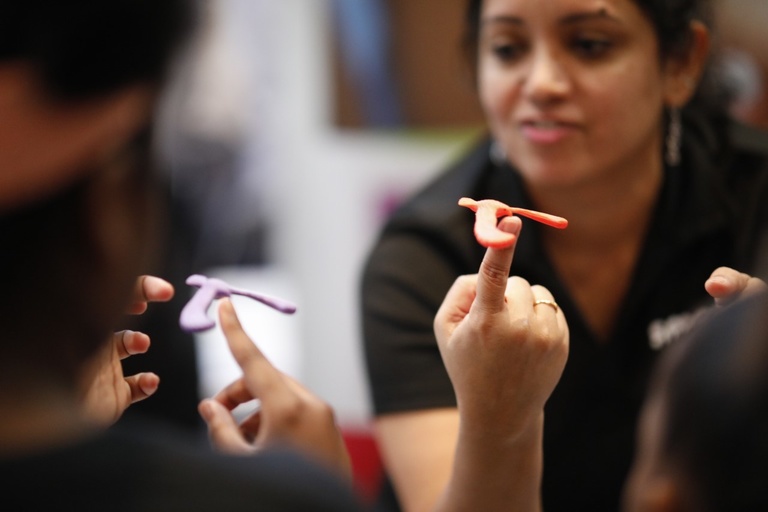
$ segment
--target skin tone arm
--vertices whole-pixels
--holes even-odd
[[[374,423],[376,440],[389,476],[396,491],[403,512],[420,512],[433,510],[436,502],[446,486],[451,476],[459,428],[459,414],[456,408],[448,409],[433,409],[377,416]]]
[[[554,300],[544,287],[530,285],[523,279],[509,276],[515,245],[505,249],[488,249],[477,275],[459,277],[448,293],[435,318],[435,332],[442,357],[456,393],[460,424],[452,475],[436,509],[442,511],[485,510],[504,510],[513,502],[518,511],[537,511],[541,509],[540,486],[542,467],[542,436],[545,404],[560,378],[567,359],[569,338],[567,324],[560,309],[547,304],[534,305],[537,300]],[[519,218],[507,217],[499,225],[500,229],[518,235],[521,226]]]
[[[442,356],[456,393],[459,409],[426,411],[381,417],[377,421],[377,431],[387,466],[405,511],[500,510],[514,502],[518,511],[540,511],[541,448],[544,404],[560,378],[568,353],[568,328],[562,312],[546,304],[534,305],[536,299],[553,300],[544,287],[529,285],[524,279],[508,277],[514,250],[513,245],[505,249],[489,249],[477,275],[459,277],[447,295],[435,318],[435,331]],[[521,226],[519,218],[509,217],[499,223],[501,229],[517,235]]]
[[[331,407],[302,386],[299,382],[275,368],[245,333],[229,299],[222,299],[219,308],[219,320],[231,352],[244,375],[218,393],[214,398],[201,401],[199,412],[208,425],[210,439],[216,448],[227,453],[249,455],[272,446],[288,446],[294,448],[347,478],[351,478],[351,464]],[[239,405],[256,399],[260,400],[260,408],[238,425],[232,413],[233,409]]]
[[[83,385],[83,404],[86,413],[97,425],[105,427],[114,423],[131,404],[151,396],[158,388],[159,378],[155,373],[145,372],[130,376],[123,376],[121,361],[130,356],[144,353],[149,349],[150,339],[145,333],[125,330],[115,333],[112,337],[112,343],[108,343],[95,357],[93,365],[97,370],[87,373],[88,377]],[[134,287],[132,303],[128,307],[128,314],[140,314],[146,311],[149,302],[165,302],[173,298],[174,290],[171,284],[159,278],[151,276],[139,276]]]

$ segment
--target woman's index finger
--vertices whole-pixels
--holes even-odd
[[[475,305],[489,312],[501,311],[505,306],[505,294],[518,236],[522,226],[521,220],[517,217],[510,216],[504,218],[499,222],[498,229],[515,236],[511,245],[500,248],[489,247],[486,251],[478,273],[477,290]]]

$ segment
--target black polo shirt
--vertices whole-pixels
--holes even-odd
[[[667,169],[648,235],[609,342],[599,343],[555,271],[540,241],[541,224],[525,220],[511,272],[550,289],[566,316],[570,330],[570,356],[561,380],[545,408],[543,507],[549,512],[582,510],[615,512],[633,453],[635,425],[652,364],[663,347],[684,333],[702,310],[713,303],[702,285],[714,269],[724,264],[753,274],[768,211],[768,140],[766,134],[736,124],[731,129],[733,148],[723,159],[713,159],[705,138],[684,137],[682,167]],[[389,220],[369,256],[362,278],[362,322],[368,375],[376,414],[455,406],[455,397],[432,331],[433,318],[447,290],[458,275],[476,273],[485,252],[473,235],[474,214],[456,205],[459,197],[493,198],[514,206],[531,207],[518,173],[507,166],[495,166],[489,159],[489,142],[485,139],[460,161],[401,206]]]

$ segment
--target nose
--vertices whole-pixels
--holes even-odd
[[[570,87],[570,82],[563,65],[556,55],[546,49],[540,49],[531,55],[529,70],[522,79],[524,92],[534,103],[544,105],[558,101],[568,94]]]

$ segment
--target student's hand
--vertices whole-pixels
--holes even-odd
[[[145,353],[149,349],[150,339],[145,333],[126,330],[113,334],[112,339],[94,358],[92,376],[83,385],[83,403],[87,414],[98,426],[108,426],[117,421],[128,406],[153,394],[158,388],[159,378],[156,374],[149,372],[140,373],[132,376],[124,376],[121,361],[132,355]],[[159,278],[151,276],[141,276],[137,279],[133,294],[133,299],[128,309],[128,314],[140,314],[146,311],[149,302],[166,302],[173,297],[174,291],[171,284]]]
[[[481,434],[519,435],[540,424],[544,405],[559,380],[567,360],[569,336],[568,326],[563,314],[546,288],[530,284],[522,278],[509,276],[515,245],[504,249],[488,249],[477,275],[460,276],[447,294],[435,318],[434,327],[441,354],[456,394],[462,429],[471,428]],[[505,217],[498,226],[507,232],[519,234],[521,223],[518,217]]]
[[[230,300],[224,299],[220,302],[219,313],[220,323],[232,354],[243,372],[243,376],[218,393],[214,398],[204,400],[200,403],[199,412],[206,421],[212,443],[218,449],[228,453],[248,455],[267,447],[284,446],[296,449],[313,459],[347,477],[351,475],[350,461],[331,407],[289,376],[276,369],[250,339],[241,326]],[[260,408],[238,425],[232,413],[237,406],[253,400],[260,400]]]
[[[715,304],[720,306],[728,304],[742,297],[745,297],[760,292],[765,291],[768,287],[764,281],[728,267],[718,267],[711,275],[705,283],[705,288],[710,295],[715,299]]]

